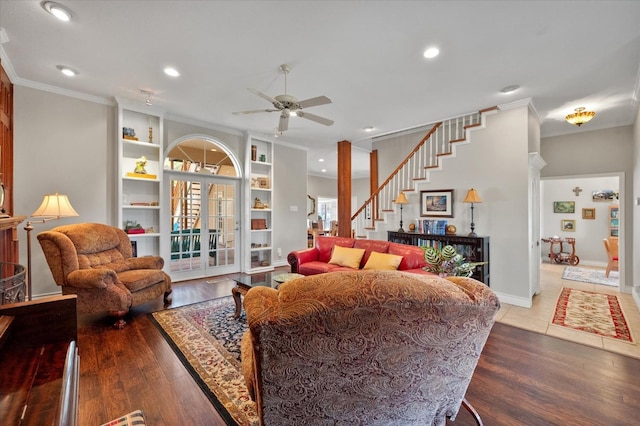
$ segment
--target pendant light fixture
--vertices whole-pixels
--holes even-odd
[[[589,121],[597,114],[593,111],[586,111],[586,108],[582,107],[578,107],[580,108],[576,108],[574,113],[569,114],[565,117],[566,121],[572,124],[579,126],[579,127]]]

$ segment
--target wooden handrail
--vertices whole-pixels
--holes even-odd
[[[378,188],[365,202],[356,212],[351,218],[352,222],[357,216],[365,208],[368,203],[373,201],[373,200],[381,191],[399,172],[418,151],[437,129],[439,127],[442,125],[442,122],[437,122],[429,131],[414,148],[396,168],[382,184]]]

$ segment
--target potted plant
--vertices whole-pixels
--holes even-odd
[[[470,277],[477,266],[485,264],[487,262],[470,262],[465,260],[464,256],[458,253],[454,247],[450,245],[446,245],[440,249],[433,247],[421,247],[424,251],[426,264],[429,264],[422,269],[436,274],[442,277],[451,276],[459,276]]]

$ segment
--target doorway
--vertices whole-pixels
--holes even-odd
[[[575,253],[579,258],[579,267],[605,269],[607,265],[607,256],[603,240],[616,235],[619,243],[619,278],[618,291],[625,291],[624,256],[624,195],[624,173],[553,177],[541,178],[541,239],[556,236],[567,238],[575,238]],[[610,212],[613,206],[618,212],[616,219],[616,229],[611,229]],[[541,261],[548,262],[549,244],[543,243]],[[563,210],[559,213],[553,211],[555,202],[561,202],[563,208],[568,206],[568,210]],[[615,194],[610,197],[602,197],[602,194]]]
[[[240,268],[239,225],[240,219],[239,174],[237,164],[222,144],[207,137],[189,137],[174,143],[165,160],[165,178],[164,199],[169,199],[170,248],[169,274],[174,281],[186,280],[239,272]]]

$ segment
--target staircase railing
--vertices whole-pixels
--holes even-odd
[[[426,134],[414,148],[369,198],[363,204],[351,218],[352,229],[357,238],[367,238],[367,231],[376,231],[376,221],[383,221],[383,212],[394,212],[394,201],[400,191],[409,192],[415,191],[417,182],[428,180],[428,171],[441,168],[439,158],[453,154],[452,147],[457,143],[466,141],[468,129],[482,125],[482,114],[497,108],[493,107],[433,124]]]

